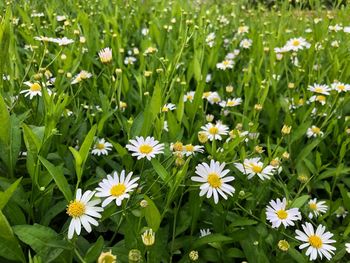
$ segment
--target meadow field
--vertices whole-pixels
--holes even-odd
[[[169,262],[247,262],[251,263],[288,262],[350,262],[350,154],[350,4],[343,1],[299,0],[287,1],[226,1],[200,0],[194,1],[136,0],[2,0],[0,7],[0,262],[58,263]]]

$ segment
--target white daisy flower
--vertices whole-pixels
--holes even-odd
[[[195,92],[194,91],[191,91],[187,92],[184,96],[184,102],[188,101],[191,102],[193,101],[195,94]]]
[[[71,201],[67,208],[67,214],[72,218],[69,226],[68,233],[68,239],[72,239],[74,232],[80,235],[81,231],[81,224],[88,233],[92,232],[91,224],[98,227],[98,222],[93,218],[101,218],[100,212],[102,212],[103,208],[95,206],[100,203],[100,199],[90,201],[96,192],[87,190],[83,195],[81,189],[78,189],[76,193],[76,197],[74,201]]]
[[[347,253],[350,253],[350,243],[345,243],[345,246]]]
[[[312,92],[321,94],[325,95],[329,95],[330,94],[329,91],[331,90],[327,85],[317,84],[316,83],[313,85],[309,85],[308,90]]]
[[[117,206],[121,206],[123,200],[130,197],[129,192],[132,192],[138,185],[137,181],[141,178],[140,177],[136,177],[132,179],[131,178],[133,174],[131,171],[125,178],[125,170],[121,170],[120,177],[117,172],[113,172],[113,178],[112,175],[107,175],[107,179],[103,179],[99,184],[99,187],[95,189],[97,190],[96,196],[106,198],[102,203],[102,207],[104,207],[114,200]]]
[[[250,39],[244,39],[240,42],[239,46],[245,49],[249,49],[252,45],[252,42],[254,42]]]
[[[308,129],[306,134],[308,138],[313,137],[322,137],[324,134],[317,126],[313,125],[309,128]]]
[[[216,64],[216,67],[219,69],[224,70],[228,69],[232,69],[234,65],[234,61],[229,59],[225,59],[225,60],[221,62]]]
[[[165,104],[162,108],[162,112],[174,111],[172,110],[176,109],[176,105],[172,103],[167,103],[169,104]]]
[[[203,237],[211,234],[211,233],[210,229],[200,229],[200,237]]]
[[[66,37],[62,37],[64,38],[54,38],[53,37],[52,42],[58,44],[60,46],[64,46],[74,43],[74,40],[73,39],[69,39]]]
[[[311,45],[305,39],[301,37],[297,38],[293,38],[287,41],[286,45],[284,47],[286,50],[291,51],[296,51],[303,50],[305,47],[306,49],[310,48]]]
[[[210,93],[207,97],[208,102],[211,104],[216,104],[220,102],[221,100],[221,99],[218,93],[216,92],[210,92]]]
[[[239,27],[238,26],[237,33],[237,34],[241,35],[242,34],[248,33],[249,31],[249,27],[244,25]]]
[[[229,130],[227,126],[222,124],[219,122],[215,124],[211,123],[209,123],[204,126],[201,127],[201,128],[205,133],[210,141],[217,140],[222,140],[221,134],[222,135],[227,135]]]
[[[20,93],[20,94],[25,93],[25,97],[29,96],[30,100],[31,99],[35,96],[42,96],[42,88],[40,84],[36,82],[32,83],[28,81],[23,83],[29,87],[29,89],[23,90]]]
[[[338,93],[345,92],[346,92],[350,90],[350,86],[349,84],[339,83],[341,82],[336,82],[332,84],[331,83],[331,87],[334,91],[335,89]]]
[[[286,208],[287,202],[286,198],[283,198],[283,200],[277,199],[276,201],[272,200],[269,202],[270,206],[267,206],[266,211],[266,216],[267,220],[271,222],[273,228],[278,228],[282,223],[286,229],[287,226],[294,226],[294,222],[293,221],[301,220],[301,213],[300,213],[298,208],[292,208],[287,210]]]
[[[314,216],[317,217],[322,213],[326,213],[328,209],[328,206],[324,204],[326,203],[325,201],[321,201],[317,202],[317,198],[314,198],[308,202],[309,209],[311,210],[308,216],[311,220]]]
[[[163,153],[164,145],[165,144],[160,143],[152,137],[148,136],[145,140],[144,137],[140,137],[136,136],[136,140],[133,139],[129,141],[131,143],[126,145],[126,148],[131,152],[133,152],[131,156],[137,156],[138,160],[146,157],[149,161],[153,158],[158,154]]]
[[[204,151],[204,146],[195,145],[189,144],[182,146],[183,150],[183,154],[186,156],[194,155],[196,152],[203,153]]]
[[[112,144],[108,142],[107,143],[103,137],[102,139],[98,139],[94,146],[94,147],[91,153],[94,155],[99,155],[97,156],[104,155],[108,155],[108,151],[111,151],[112,149]]]
[[[124,64],[127,65],[132,65],[138,60],[134,57],[131,56],[127,57],[124,59]]]
[[[112,61],[112,49],[108,47],[106,48],[105,48],[99,51],[98,56],[99,54],[99,58],[102,63],[107,63],[111,61]]]
[[[71,84],[76,84],[82,81],[83,80],[88,79],[92,77],[92,74],[84,70],[81,71],[75,76],[72,81]]]
[[[219,193],[226,200],[228,195],[232,196],[235,191],[235,189],[230,185],[226,183],[232,181],[235,179],[233,176],[229,176],[225,177],[230,171],[228,169],[224,170],[225,163],[219,164],[221,163],[211,160],[210,165],[206,163],[197,164],[195,173],[200,176],[195,176],[191,177],[192,181],[203,183],[200,187],[200,191],[199,195],[202,196],[206,194],[207,199],[213,196],[215,204],[217,204],[219,200]]]
[[[255,158],[247,159],[245,159],[243,163],[244,164],[238,163],[234,164],[236,168],[244,174],[248,175],[248,179],[252,178],[256,175],[258,175],[261,180],[268,179],[270,179],[270,175],[271,177],[275,171],[275,167],[268,165],[264,168],[264,166],[263,162],[261,162],[259,157]]]
[[[321,105],[325,105],[326,103],[326,97],[322,95],[313,95],[315,96],[311,96],[309,100],[309,102],[319,102]]]
[[[306,256],[310,256],[310,261],[317,259],[318,254],[322,260],[323,255],[329,260],[332,258],[332,255],[336,249],[335,247],[329,244],[337,242],[335,240],[329,239],[334,235],[329,232],[325,232],[325,226],[321,225],[318,226],[315,233],[313,226],[307,222],[302,225],[304,232],[297,230],[296,231],[297,236],[295,238],[301,241],[306,242],[299,246],[299,249],[303,249],[308,247],[306,252]]]
[[[234,107],[240,105],[242,103],[242,99],[240,98],[234,98],[230,99],[226,100],[228,101],[223,101],[218,104],[222,107]]]

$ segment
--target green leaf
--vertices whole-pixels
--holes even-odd
[[[26,166],[28,171],[30,175],[35,181],[37,184],[35,174],[36,176],[37,162],[37,157],[39,153],[41,146],[41,141],[37,135],[33,132],[31,128],[30,128],[25,124],[22,125],[23,128],[24,140],[27,150]]]
[[[161,106],[162,100],[162,95],[160,85],[157,81],[154,87],[154,88],[152,97],[146,108],[144,116],[144,120],[141,132],[142,137],[143,136],[147,136],[149,133],[150,128],[151,128],[155,118],[160,111],[162,104]]]
[[[0,141],[1,145],[7,145],[10,140],[9,129],[10,131],[10,117],[7,107],[3,98],[0,93],[0,124],[1,122],[0,128],[0,132],[1,136],[0,137]]]
[[[155,232],[157,231],[160,225],[161,221],[161,217],[160,213],[158,209],[154,203],[148,196],[144,195],[144,199],[146,200],[148,204],[144,209],[145,216],[148,226]]]
[[[288,250],[288,254],[297,262],[300,263],[304,263],[308,262],[302,254],[295,249],[290,247]]]
[[[102,236],[100,236],[95,243],[95,244],[90,247],[87,252],[84,258],[84,260],[88,263],[96,262],[97,259],[100,254],[101,253],[104,246],[104,240]]]
[[[12,196],[14,192],[17,188],[19,183],[21,182],[22,178],[22,177],[17,180],[8,188],[3,192],[0,192],[0,210],[2,210],[6,205]]]
[[[301,208],[309,198],[309,195],[305,195],[301,196],[295,199],[290,206],[292,208]]]
[[[50,262],[55,259],[65,250],[69,250],[71,248],[68,242],[63,240],[52,228],[43,226],[38,224],[32,225],[19,225],[12,227],[15,233],[21,241],[28,245],[41,257],[45,259],[45,262]]]
[[[64,196],[67,201],[68,202],[72,200],[72,193],[68,183],[64,175],[63,171],[61,167],[57,167],[47,160],[41,156],[37,156],[41,162],[45,167],[54,180],[57,186]]]
[[[157,159],[153,158],[151,161],[153,167],[157,173],[164,182],[168,182],[169,184],[169,179],[170,177],[167,171],[160,163]]]
[[[225,236],[221,234],[211,234],[200,238],[193,243],[193,248],[197,248],[203,245],[205,245],[209,243],[214,243],[214,242],[218,243],[222,242],[229,243],[233,241],[233,240],[231,237]]]
[[[97,126],[95,124],[90,130],[86,137],[85,138],[83,143],[79,151],[79,153],[81,157],[82,161],[83,166],[89,154],[90,150],[90,149],[94,141],[94,137],[96,133],[97,130]]]
[[[12,260],[17,260],[22,262],[26,262],[24,255],[20,246],[17,240],[14,235],[12,230],[6,218],[0,210],[0,256],[7,259]]]

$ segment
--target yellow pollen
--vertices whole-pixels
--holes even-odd
[[[226,66],[227,66],[231,63],[227,60],[226,60],[222,62],[224,63],[223,64]]]
[[[101,150],[105,149],[105,145],[102,143],[97,143],[95,147],[100,150]]]
[[[309,235],[309,242],[312,247],[319,249],[321,248],[323,244],[321,238],[319,236],[315,235],[311,235],[310,237]]]
[[[147,144],[144,144],[139,147],[139,151],[143,154],[148,154],[152,152],[153,151],[153,147],[151,145]]]
[[[222,184],[221,179],[218,175],[217,173],[209,173],[208,176],[207,180],[210,186],[214,188],[219,188]]]
[[[33,92],[37,91],[41,91],[41,87],[40,84],[36,83],[33,83],[30,87],[30,91],[34,91]]]
[[[312,127],[311,129],[313,133],[318,134],[320,133],[320,128],[316,127]]]
[[[296,47],[300,45],[300,41],[298,40],[294,40],[292,44],[292,45]]]
[[[315,92],[320,93],[324,92],[324,89],[321,87],[316,87],[314,90]]]
[[[282,220],[287,218],[288,217],[288,213],[284,210],[278,210],[276,213],[277,217]]]
[[[165,106],[162,108],[162,112],[168,112],[169,109],[167,109],[169,108]]]
[[[338,84],[337,89],[342,91],[345,90],[345,86],[343,85],[339,85]]]
[[[193,96],[192,95],[188,95],[187,98],[188,100],[192,100],[193,98]]]
[[[309,206],[309,208],[313,210],[317,210],[317,206],[316,203],[310,203]]]
[[[260,173],[263,169],[263,167],[258,165],[252,164],[251,167],[254,173]]]
[[[191,144],[189,144],[185,146],[186,151],[189,152],[193,152],[194,150],[194,146]]]
[[[208,129],[210,130],[208,130],[210,134],[214,135],[217,134],[218,134],[219,129],[215,126],[212,127]]]
[[[321,95],[317,96],[316,95],[316,100],[322,102],[326,100],[326,97]]]
[[[125,193],[126,187],[123,183],[121,183],[114,185],[110,190],[110,194],[113,196],[118,197],[123,194]]]
[[[78,217],[82,216],[85,212],[86,209],[85,204],[82,203],[82,202],[75,200],[76,201],[71,201],[67,208],[67,214],[72,217]]]
[[[236,102],[234,101],[228,101],[227,104],[227,106],[235,106],[236,104]]]

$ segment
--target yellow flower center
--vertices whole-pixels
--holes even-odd
[[[114,185],[110,190],[110,194],[113,196],[118,197],[123,194],[125,193],[126,187],[123,183],[121,183]]]
[[[67,214],[72,217],[78,217],[82,216],[85,212],[86,209],[85,204],[79,201],[75,200],[76,201],[71,201],[67,208]]]
[[[208,130],[210,134],[214,135],[217,134],[218,134],[219,129],[215,126],[212,127],[208,129],[210,130]]]
[[[230,61],[226,60],[222,62],[224,63],[223,64],[226,66],[228,66],[230,63]]]
[[[312,247],[319,249],[321,248],[323,244],[321,238],[319,236],[315,235],[311,235],[310,237],[309,235],[309,242]]]
[[[288,213],[284,210],[278,210],[276,213],[277,217],[282,220],[287,218],[288,217]]]
[[[313,133],[318,134],[320,133],[320,128],[316,127],[312,127],[311,129]]]
[[[187,99],[190,100],[194,99],[193,98],[193,96],[191,95],[187,95]]]
[[[105,149],[105,145],[102,143],[97,143],[96,146],[97,149],[101,150]]]
[[[296,47],[300,45],[300,41],[298,40],[294,40],[292,44],[292,45]]]
[[[316,100],[322,102],[324,102],[326,99],[326,97],[321,95],[317,96],[316,95]]]
[[[162,108],[162,112],[168,112],[169,109],[167,109],[169,108],[165,106]]]
[[[189,152],[193,152],[194,150],[194,146],[191,144],[189,144],[185,146],[186,151]]]
[[[317,210],[317,206],[316,203],[310,203],[309,206],[309,208],[313,210]]]
[[[315,92],[320,93],[324,92],[324,89],[321,87],[316,87],[314,90]]]
[[[263,169],[263,167],[258,165],[253,164],[251,165],[251,169],[252,169],[254,173],[260,173]]]
[[[147,144],[144,144],[139,147],[139,151],[143,154],[148,154],[152,152],[153,151],[153,147],[151,145]]]
[[[183,149],[183,144],[181,142],[177,142],[173,144],[173,150],[176,151],[182,151]]]
[[[30,87],[30,91],[34,92],[37,91],[41,91],[41,87],[40,84],[36,83],[33,83]]]
[[[236,102],[234,101],[228,101],[227,104],[227,106],[235,106],[236,104]]]
[[[210,186],[214,188],[219,188],[222,184],[221,179],[217,173],[209,173],[207,180]]]
[[[338,84],[337,89],[343,91],[345,90],[345,86],[343,85],[339,85]]]

